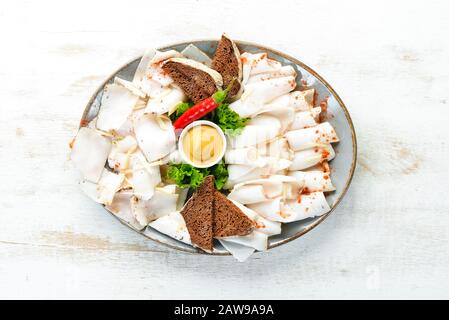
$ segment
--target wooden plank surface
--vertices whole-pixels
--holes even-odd
[[[0,3],[0,37],[3,42],[0,63],[0,178],[0,298],[285,298],[449,298],[449,172],[447,165],[449,154],[449,25],[447,1],[281,1],[181,1],[132,1],[112,3],[100,1],[11,1]],[[76,131],[78,121],[91,94],[106,76],[146,48],[188,39],[217,38],[224,31],[237,39],[258,42],[293,55],[313,68],[332,84],[349,108],[358,134],[359,160],[352,186],[338,209],[320,226],[300,239],[269,252],[255,255],[244,264],[229,257],[196,256],[178,252],[153,243],[125,228],[82,194],[76,184],[77,175],[68,159],[68,143]]]

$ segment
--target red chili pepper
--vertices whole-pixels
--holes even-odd
[[[182,129],[192,122],[201,118],[218,107],[220,103],[224,101],[229,91],[232,87],[234,80],[232,80],[229,84],[225,90],[221,90],[216,92],[210,97],[204,100],[193,106],[186,111],[177,119],[173,125],[175,129]]]

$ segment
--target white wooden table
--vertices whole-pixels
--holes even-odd
[[[164,1],[151,5],[151,1],[121,1],[114,5],[101,1],[11,1],[0,3],[0,115],[0,298],[253,298],[449,298],[449,25],[447,1],[296,1],[240,1]],[[338,209],[320,226],[300,239],[266,253],[255,255],[245,263],[238,263],[231,257],[210,257],[181,253],[153,243],[127,229],[81,193],[76,182],[77,175],[68,159],[68,143],[75,132],[84,107],[91,94],[108,74],[149,47],[188,39],[217,38],[224,30],[236,39],[258,42],[293,55],[312,67],[327,79],[344,100],[351,114],[358,134],[359,160],[352,186]]]

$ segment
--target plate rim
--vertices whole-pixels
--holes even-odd
[[[315,228],[325,220],[338,206],[346,194],[350,186],[355,172],[357,159],[357,141],[355,129],[351,117],[347,108],[343,101],[337,93],[327,81],[313,69],[301,61],[290,55],[273,48],[253,42],[241,40],[232,40],[238,45],[252,46],[258,49],[271,52],[288,60],[296,64],[307,71],[321,82],[326,88],[335,98],[342,109],[348,122],[351,131],[352,147],[354,151],[352,155],[352,159],[349,176],[340,195],[333,204],[329,212],[319,217],[313,223],[289,237],[267,247],[267,251],[276,248],[299,238]],[[103,206],[104,210],[118,220],[122,224],[151,240],[175,250],[193,254],[200,254],[212,256],[227,256],[232,255],[228,252],[217,252],[207,253],[192,246],[193,251],[155,239],[144,233],[144,231],[138,230],[122,220],[108,210]],[[117,69],[106,78],[97,88],[88,101],[85,107],[79,124],[79,128],[86,126],[86,118],[93,103],[98,95],[107,83],[108,83],[122,70],[143,57],[139,56],[130,60]],[[186,45],[199,42],[218,42],[220,39],[197,39],[193,40],[177,42],[158,47],[157,50],[165,50],[172,47]]]

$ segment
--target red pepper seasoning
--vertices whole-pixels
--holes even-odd
[[[329,157],[330,153],[329,151],[325,150],[323,150],[322,153],[322,159],[327,159]]]
[[[224,101],[226,97],[234,82],[234,78],[225,90],[220,90],[215,93],[210,97],[204,100],[193,106],[185,112],[177,119],[173,125],[175,129],[182,129],[194,121],[199,119],[203,117],[218,107],[220,103]]]

